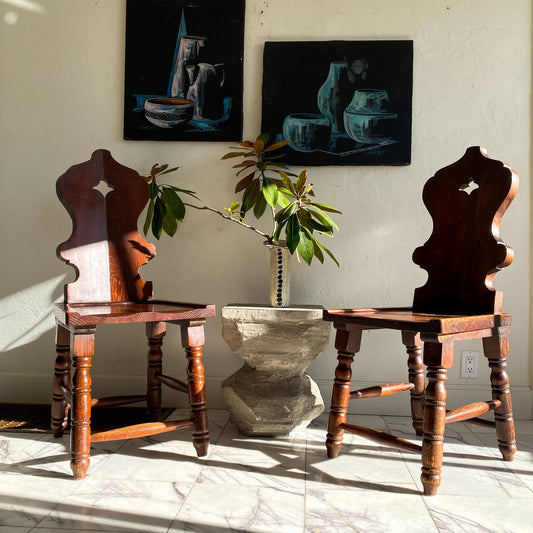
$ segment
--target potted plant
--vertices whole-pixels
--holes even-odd
[[[235,186],[235,193],[241,195],[240,201],[234,201],[224,211],[202,204],[194,191],[159,182],[162,176],[175,171],[179,168],[155,164],[145,178],[150,185],[150,198],[144,225],[144,234],[151,232],[157,240],[164,233],[173,236],[184,219],[187,207],[210,211],[259,235],[271,252],[271,282],[270,295],[271,305],[275,307],[289,306],[289,274],[290,256],[294,254],[310,265],[314,257],[323,264],[325,252],[338,266],[338,261],[330,250],[317,238],[317,234],[331,237],[338,226],[328,213],[342,214],[339,210],[316,200],[313,185],[307,182],[307,170],[300,171],[299,175],[293,174],[281,160],[284,155],[278,151],[290,142],[286,140],[270,144],[268,135],[260,134],[255,141],[245,140],[237,147],[231,147],[229,152],[222,156],[222,160],[241,159],[233,167],[239,180]],[[271,219],[271,233],[258,229],[245,219],[250,210],[257,220],[269,215]],[[184,195],[200,202],[197,204],[182,200]]]

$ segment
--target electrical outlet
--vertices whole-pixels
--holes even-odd
[[[469,379],[473,379],[478,377],[478,360],[479,352],[475,351],[462,351],[461,378]]]

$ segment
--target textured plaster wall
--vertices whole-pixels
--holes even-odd
[[[429,236],[431,222],[421,203],[421,186],[435,170],[459,158],[467,146],[483,144],[492,156],[508,161],[521,175],[521,190],[502,226],[502,237],[517,250],[513,267],[496,277],[496,287],[505,291],[505,309],[513,314],[511,373],[516,411],[523,418],[531,417],[530,307],[531,303],[530,264],[531,29],[532,16],[530,0],[292,0],[251,0],[247,1],[245,63],[245,136],[252,137],[259,133],[261,109],[262,53],[264,40],[414,39],[413,151],[410,167],[315,167],[309,174],[322,198],[345,212],[340,218],[341,232],[331,244],[342,265],[293,265],[293,303],[339,306],[409,305],[413,289],[424,282],[425,275],[410,259],[412,250]],[[55,198],[54,181],[69,165],[86,160],[94,149],[105,146],[123,163],[145,172],[154,162],[180,164],[179,181],[198,191],[206,203],[223,207],[231,202],[234,179],[229,164],[219,161],[228,144],[129,142],[122,140],[122,122],[125,0],[0,0],[0,145],[1,165],[0,227],[3,256],[0,283],[0,401],[48,401],[54,342],[51,301],[61,295],[61,284],[73,277],[73,271],[55,259],[55,246],[70,234],[70,220]],[[158,247],[158,257],[143,269],[143,277],[155,280],[156,296],[214,303],[220,308],[231,302],[268,302],[268,257],[258,238],[209,214],[192,212],[174,240],[163,238]],[[144,343],[143,328],[116,327],[99,329],[93,374],[95,394],[109,394],[112,385],[125,392],[144,385],[144,355],[132,356]],[[362,383],[403,380],[405,360],[398,333],[367,333],[354,375]],[[212,405],[220,405],[220,382],[242,364],[221,339],[219,317],[209,323],[205,362]],[[488,380],[488,371],[482,367],[479,380],[460,380],[458,365],[449,374],[449,401],[471,397]],[[333,345],[309,368],[329,403],[329,383],[336,364]],[[167,373],[184,374],[176,330],[167,335]],[[397,400],[386,405],[389,412],[406,412]],[[382,408],[369,401],[357,408],[369,411]],[[183,401],[167,395],[168,404]]]

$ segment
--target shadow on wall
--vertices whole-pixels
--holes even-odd
[[[0,355],[36,341],[46,333],[56,327],[52,311],[54,301],[61,292],[61,287],[70,275],[64,274],[31,286],[0,299],[0,307],[3,311],[0,315]]]

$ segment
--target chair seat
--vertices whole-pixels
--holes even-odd
[[[54,311],[59,321],[67,326],[76,326],[106,324],[155,322],[164,322],[186,320],[202,320],[216,315],[215,305],[209,305],[189,303],[150,300],[146,302],[122,302],[100,303],[56,304]]]
[[[323,316],[324,320],[340,323],[352,324],[366,328],[383,328],[434,334],[449,334],[472,331],[490,329],[497,327],[509,326],[511,322],[510,314],[486,315],[444,315],[414,312],[411,308],[357,308],[355,309],[333,309],[325,310]]]

